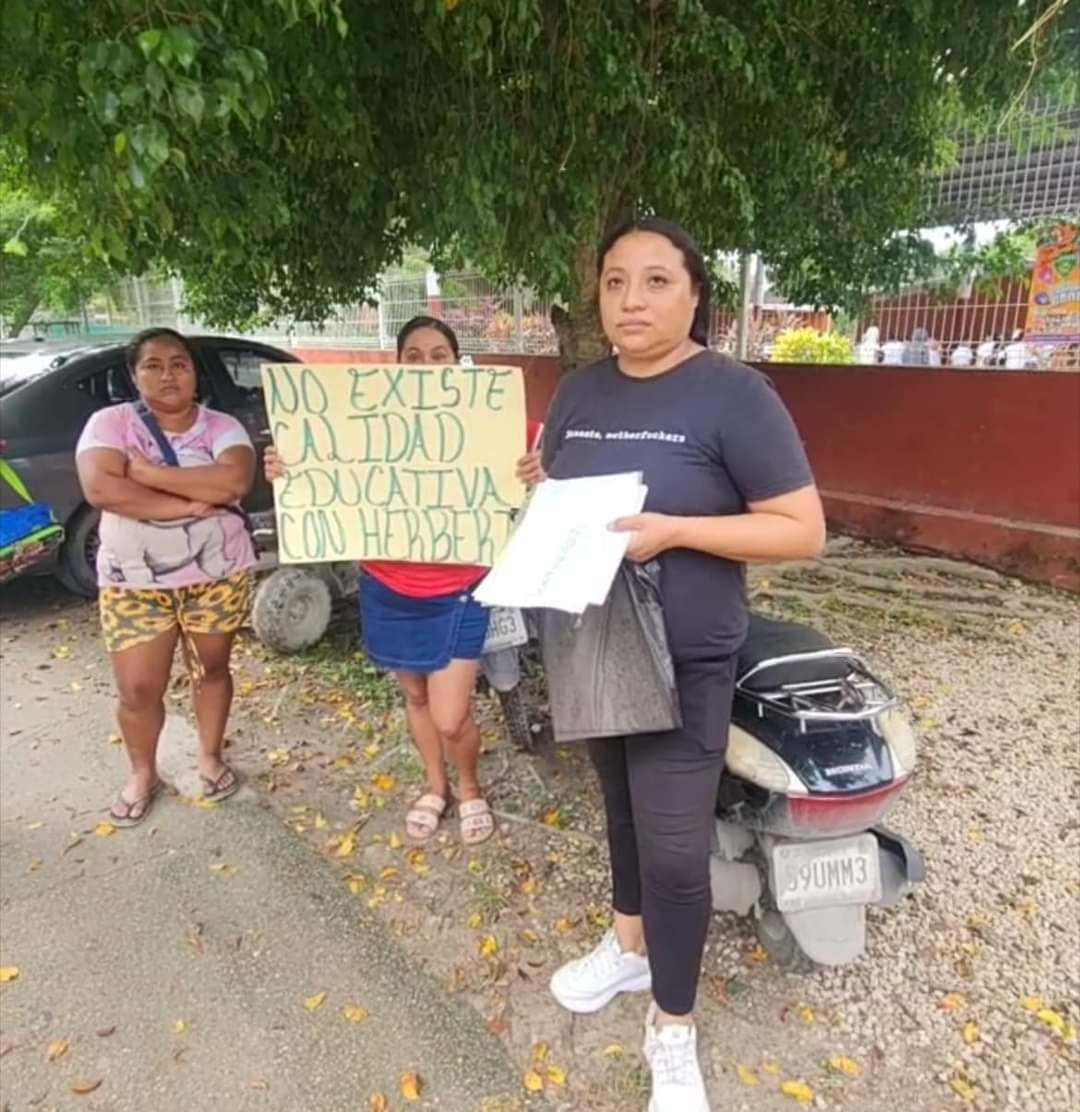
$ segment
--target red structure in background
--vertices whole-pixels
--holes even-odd
[[[822,491],[831,525],[841,531],[985,564],[1012,574],[1080,592],[1080,374],[1063,372],[768,364],[760,368],[769,375],[797,420]],[[542,420],[559,380],[557,358],[499,355],[490,361],[524,368],[529,417]],[[296,353],[309,362],[392,362],[393,353],[310,348]]]

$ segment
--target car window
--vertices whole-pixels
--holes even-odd
[[[262,390],[261,365],[270,361],[265,353],[239,348],[222,348],[217,351],[223,365],[235,384],[245,391]]]
[[[121,362],[107,366],[75,382],[75,387],[102,404],[112,404],[134,400],[135,394],[126,365]]]

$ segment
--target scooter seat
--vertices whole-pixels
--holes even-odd
[[[829,638],[815,628],[798,623],[773,619],[751,613],[747,638],[738,654],[737,671],[740,679],[758,665],[777,658],[826,651],[836,647]],[[746,686],[751,690],[777,687],[784,684],[811,683],[844,678],[849,670],[849,663],[841,658],[790,660],[781,665],[765,669],[750,679]]]

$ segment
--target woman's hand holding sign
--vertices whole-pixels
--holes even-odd
[[[284,477],[286,473],[286,469],[280,460],[275,448],[271,446],[265,449],[263,457],[263,462],[264,476],[268,482],[272,483],[276,480]]]

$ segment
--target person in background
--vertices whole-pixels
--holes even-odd
[[[628,560],[658,563],[667,635],[675,667],[683,726],[676,730],[591,741],[588,746],[604,797],[613,882],[614,926],[591,953],[558,969],[550,983],[554,997],[571,1012],[595,1013],[621,992],[652,990],[643,1049],[653,1077],[649,1112],[708,1112],[692,1016],[710,912],[708,856],[719,779],[724,763],[738,649],[747,632],[744,563],[807,558],[820,553],[826,536],[822,508],[797,430],[770,382],[759,373],[707,348],[711,287],[704,257],[685,231],[667,220],[649,218],[630,221],[610,233],[598,250],[599,309],[603,330],[619,353],[564,377],[546,419],[542,466],[552,480],[640,471],[648,490],[644,513],[611,525],[629,534]]]
[[[910,340],[904,347],[902,358],[903,366],[930,366],[930,337],[927,329],[921,326],[914,329]]]
[[[494,834],[495,820],[477,777],[481,739],[473,714],[473,695],[490,613],[471,596],[474,589],[487,572],[487,567],[395,561],[362,561],[359,600],[360,631],[367,657],[376,665],[394,673],[404,697],[407,722],[424,767],[426,785],[405,816],[406,834],[413,843],[422,844],[431,839],[450,807],[452,796],[446,759],[457,769],[456,798],[462,841],[470,846],[482,843]],[[450,365],[461,361],[457,336],[447,324],[429,316],[418,316],[407,322],[397,335],[397,359],[404,364]],[[520,479],[533,484],[544,478],[534,444],[540,433],[540,423],[529,422],[525,435],[527,453],[516,463]],[[285,475],[285,468],[272,448],[264,456],[265,475],[270,482]]]
[[[186,338],[169,328],[154,328],[138,334],[128,348],[127,361],[140,401],[100,409],[89,418],[76,448],[77,471],[86,501],[102,512],[98,561],[100,619],[118,690],[118,723],[130,764],[129,777],[109,812],[116,826],[133,826],[144,820],[161,785],[156,769],[157,744],[165,719],[164,699],[177,643],[180,639],[192,678],[194,707],[199,739],[198,768],[205,799],[218,803],[236,792],[239,780],[221,757],[233,692],[230,658],[234,637],[249,611],[254,550],[240,502],[252,487],[255,453],[247,433],[235,418],[198,405],[195,356]]]

